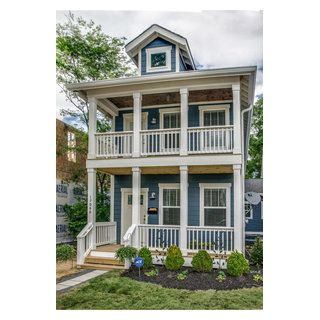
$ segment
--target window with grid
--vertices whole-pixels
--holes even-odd
[[[162,206],[163,212],[163,224],[166,225],[179,225],[180,223],[180,190],[178,189],[163,189],[163,202]]]
[[[207,110],[209,111],[204,111],[203,116],[203,125],[206,126],[218,126],[225,125],[226,123],[225,111],[223,110]]]
[[[252,219],[253,217],[253,212],[252,205],[248,202],[246,200],[245,205],[245,215],[246,219]]]
[[[204,188],[204,226],[226,226],[227,203],[226,198],[227,191],[226,188]]]
[[[76,143],[75,134],[72,132],[68,132],[67,137],[68,152],[67,155],[68,161],[76,162],[76,150],[75,152]]]

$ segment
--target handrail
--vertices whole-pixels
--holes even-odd
[[[211,230],[215,229],[220,230],[230,230],[230,231],[234,230],[234,227],[228,227],[212,226],[187,226],[187,229],[206,229]]]
[[[134,132],[132,131],[114,131],[110,132],[109,131],[105,132],[96,132],[95,135],[107,135],[122,134],[131,134]]]
[[[132,245],[132,236],[134,233],[137,226],[136,224],[132,224],[128,229],[124,236],[123,235],[123,240],[125,244],[125,246],[130,245]]]
[[[232,128],[235,126],[233,125],[218,125],[216,126],[202,126],[194,127],[190,127],[186,128],[189,130],[190,129],[223,129]]]
[[[92,223],[88,223],[81,231],[78,235],[77,238],[82,238],[86,236],[91,230],[93,228],[93,224]]]
[[[167,128],[163,129],[154,129],[144,130],[140,130],[141,133],[156,132],[174,131],[178,132],[182,129],[178,128]]]

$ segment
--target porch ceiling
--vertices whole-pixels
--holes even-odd
[[[216,101],[232,100],[232,88],[225,88],[223,89],[194,90],[190,90],[188,99],[189,103],[201,102]],[[180,92],[166,92],[168,93],[147,94],[143,94],[142,99],[142,106],[150,106],[165,105],[180,104]],[[120,109],[123,108],[133,108],[133,100],[132,96],[124,96],[122,97],[114,97],[107,99]]]
[[[216,165],[214,166],[206,165],[203,166],[189,166],[189,174],[211,174],[233,173],[233,165]],[[179,174],[180,172],[178,166],[159,166],[157,167],[141,167],[141,174]],[[113,167],[115,168],[99,168],[99,171],[110,174],[115,175],[131,175],[132,171],[131,167],[127,167],[121,168]]]

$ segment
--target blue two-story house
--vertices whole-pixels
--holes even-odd
[[[153,250],[177,244],[185,256],[200,249],[205,249],[212,253],[220,249],[229,252],[233,250],[244,251],[245,238],[244,191],[244,174],[248,151],[248,143],[255,86],[256,66],[197,70],[187,39],[158,25],[153,25],[126,45],[126,52],[138,68],[139,75],[135,77],[73,84],[68,87],[89,103],[89,148],[87,164],[88,178],[88,224],[78,237],[78,264],[82,264],[89,253],[97,250],[102,244],[114,243],[139,247],[146,246]],[[96,170],[111,174],[111,217],[109,223],[95,223],[96,187]],[[96,133],[97,109],[112,119],[112,132]],[[98,252],[103,257],[103,249]]]

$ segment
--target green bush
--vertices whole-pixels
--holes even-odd
[[[56,248],[56,261],[66,261],[72,259],[76,256],[76,250],[74,246],[68,244],[64,244],[62,245],[58,245]]]
[[[125,259],[129,259],[131,262],[133,258],[137,257],[137,253],[138,253],[136,248],[130,246],[126,246],[118,249],[115,254],[115,257],[121,261],[122,262],[126,261],[125,260]]]
[[[194,270],[198,272],[209,272],[212,270],[213,266],[213,261],[208,252],[204,250],[199,250],[198,252],[193,258],[191,263]]]
[[[229,275],[234,276],[240,276],[248,272],[249,272],[249,264],[247,260],[245,258],[242,253],[235,251],[230,254],[230,255],[227,260],[227,271]]]
[[[182,255],[181,251],[179,247],[175,245],[173,245],[168,248],[168,249],[165,261],[165,265],[166,269],[171,270],[179,270],[183,265],[185,261]]]
[[[255,240],[254,244],[250,252],[250,258],[253,264],[260,266],[264,265],[263,264],[263,242],[261,238],[259,237],[258,236]]]
[[[145,269],[147,269],[153,266],[152,259],[151,251],[146,247],[144,247],[139,250],[138,255],[139,256],[144,259],[144,264],[142,268]]]

